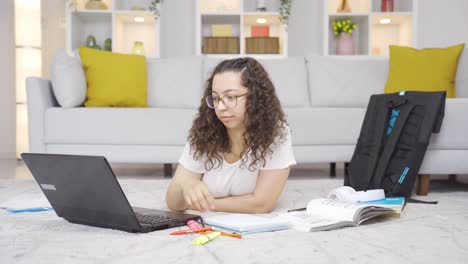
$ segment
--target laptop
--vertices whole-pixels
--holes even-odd
[[[129,232],[148,232],[186,225],[189,220],[194,220],[203,223],[201,217],[197,215],[176,212],[135,207],[131,207],[108,162],[105,157],[99,156],[24,153],[20,155],[58,216],[63,218],[72,223],[81,224],[99,227],[116,229]]]

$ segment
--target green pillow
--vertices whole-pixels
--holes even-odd
[[[147,80],[146,57],[137,55],[129,55],[97,50],[84,47],[80,47],[79,51],[81,60],[85,71],[87,86],[87,92],[85,106],[90,107],[147,107]]]
[[[452,98],[456,97],[455,83],[458,61],[465,44],[457,45],[445,48],[428,48],[420,50],[408,47],[390,45],[389,73],[385,88],[385,93],[391,93],[403,91],[446,91],[447,97]]]

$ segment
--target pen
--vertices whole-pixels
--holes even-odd
[[[306,210],[306,208],[298,208],[296,209],[291,209],[286,212],[302,211]]]
[[[181,230],[175,231],[169,234],[172,235],[180,235],[194,233],[198,233],[207,231],[211,231],[212,229],[212,227],[205,227],[203,228],[195,229]]]

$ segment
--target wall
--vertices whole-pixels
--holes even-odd
[[[460,43],[466,43],[468,46],[468,1],[464,0],[419,0],[419,15],[418,20],[419,28],[417,41],[420,48],[429,47],[443,47]]]
[[[58,49],[66,47],[66,28],[65,11],[66,1],[62,0],[41,0],[42,24],[42,50],[43,54],[42,61],[43,59],[42,76],[45,78],[51,78],[51,67],[54,56]]]
[[[0,125],[0,158],[15,158],[15,148],[16,144],[15,129],[16,125],[15,118],[15,55],[14,30],[14,0],[2,0],[0,3],[0,31],[2,35],[0,42]]]

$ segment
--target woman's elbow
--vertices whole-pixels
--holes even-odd
[[[256,203],[255,210],[254,214],[264,214],[271,213],[275,207],[276,203],[275,202],[267,201],[259,201]]]

